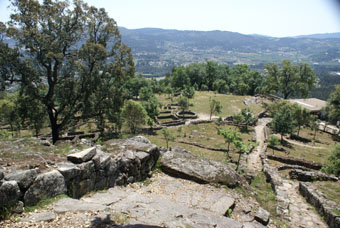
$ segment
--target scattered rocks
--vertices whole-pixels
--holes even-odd
[[[267,225],[269,221],[269,219],[270,213],[261,207],[260,207],[255,214],[255,217],[256,221],[257,221],[263,224],[263,225]]]
[[[0,179],[1,181],[4,177],[4,174],[2,170],[0,170]]]
[[[53,197],[60,194],[66,193],[66,188],[64,178],[62,174],[58,171],[57,170],[53,170],[53,171],[38,175],[38,176],[30,187],[29,187],[24,196],[24,199],[25,205],[33,205],[37,204],[40,200]]]
[[[24,209],[24,203],[22,201],[18,201],[16,205],[16,207],[13,211],[13,213],[19,214],[23,213]]]
[[[173,175],[179,177],[190,179],[195,181],[199,183],[217,183],[224,184],[230,187],[235,187],[239,185],[241,181],[242,177],[235,172],[228,164],[220,162],[205,159],[195,155],[179,147],[175,147],[170,151],[166,152],[162,157],[161,162],[161,169],[165,172]]]
[[[90,160],[95,156],[96,152],[96,147],[92,147],[77,153],[69,154],[66,159],[74,163],[81,163],[86,162]]]
[[[309,161],[302,159],[298,159],[293,157],[285,156],[281,156],[277,155],[267,154],[268,159],[275,160],[284,163],[292,165],[297,165],[312,169],[316,170],[320,170],[322,168],[322,164],[317,162]]]

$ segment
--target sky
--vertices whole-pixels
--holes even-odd
[[[84,0],[88,3],[99,8],[105,8],[111,17],[115,19],[119,26],[125,27],[130,29],[141,28],[156,28],[186,30],[199,30],[204,31],[217,30],[237,32],[245,34],[257,34],[280,37],[303,35],[321,33],[327,33],[340,32],[340,1],[334,0]],[[10,13],[8,8],[9,0],[0,0],[0,21],[8,21]]]

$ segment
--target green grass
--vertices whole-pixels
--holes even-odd
[[[190,125],[185,125],[178,127],[172,127],[168,129],[176,138],[176,142],[169,142],[170,147],[178,146],[183,148],[199,156],[209,159],[220,161],[225,161],[227,156],[222,152],[209,150],[190,145],[179,143],[180,140],[188,142],[192,142],[214,148],[226,149],[227,146],[222,135],[217,135],[217,127],[223,128],[227,128],[230,126],[218,126],[213,123],[208,124]],[[152,143],[162,147],[166,147],[166,143],[164,139],[161,131],[155,131],[153,135],[145,135]],[[253,129],[251,127],[248,133],[242,133],[241,135],[244,142],[251,140],[252,136],[255,134]],[[236,161],[238,159],[238,155],[234,149],[235,149],[231,144],[230,149],[232,150],[230,153],[232,159]]]
[[[256,200],[260,203],[261,207],[262,207],[268,211],[272,216],[276,216],[276,196],[272,189],[271,184],[266,182],[266,178],[264,174],[261,172],[254,178],[251,184],[251,188],[257,193],[255,196]]]
[[[316,139],[315,143],[311,142],[307,143],[295,140],[295,142],[306,145],[306,146],[291,144],[284,147],[289,152],[289,156],[310,161],[318,162],[324,164],[328,162],[328,158],[331,154],[332,149],[335,143],[333,140],[331,135],[320,131],[318,131],[316,135]],[[304,138],[308,139],[312,141],[313,140],[314,132],[308,128],[302,128],[300,132],[300,136]],[[286,155],[279,151],[275,150],[274,149],[274,153],[278,155]],[[267,150],[269,153],[273,153],[271,148]],[[315,147],[317,148],[310,148]]]
[[[313,182],[313,185],[323,193],[327,198],[328,199],[337,203],[337,205],[340,205],[340,184],[338,180],[338,182],[328,181],[316,181],[318,182]]]
[[[24,210],[26,211],[24,212],[33,212],[33,211],[46,208],[46,206],[47,206],[63,198],[69,197],[68,196],[64,194],[59,194],[61,195],[58,195],[54,197],[42,200],[36,205],[32,206],[26,206]]]
[[[246,108],[247,106],[242,103],[245,98],[250,98],[250,96],[227,95],[223,94],[218,94],[214,92],[202,91],[196,91],[194,98],[189,100],[192,105],[189,110],[199,113],[209,114],[209,98],[214,99],[221,102],[222,106],[223,106],[222,111],[218,116],[226,117],[240,112],[242,108]],[[173,98],[173,102],[169,98],[168,100],[168,95],[164,94],[162,95],[158,95],[157,97],[164,105],[169,103],[176,103],[178,98]],[[248,106],[254,113],[260,113],[263,109],[262,104],[253,104]]]

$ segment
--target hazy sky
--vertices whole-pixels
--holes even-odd
[[[280,37],[319,33],[323,33],[340,32],[340,7],[335,0],[85,0],[91,5],[98,7],[104,7],[117,22],[119,26],[130,28],[142,28],[147,27],[186,30],[220,30],[237,32],[245,34],[251,34],[255,33],[265,35]],[[8,21],[9,13],[7,7],[9,0],[0,0],[0,21]]]

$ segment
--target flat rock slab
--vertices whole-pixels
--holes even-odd
[[[109,188],[108,192],[101,193],[97,193],[90,197],[86,197],[81,199],[83,201],[89,203],[95,203],[105,205],[110,205],[128,196],[128,193],[122,190],[114,188],[110,189]]]
[[[101,211],[106,209],[107,207],[104,205],[97,203],[92,203],[86,202],[79,200],[68,198],[64,198],[54,203],[53,208],[53,210],[57,213],[63,213],[71,211]]]
[[[172,175],[177,177],[189,179],[195,181],[199,183],[217,183],[224,184],[230,187],[235,187],[241,184],[241,176],[236,173],[228,164],[221,162],[214,161],[202,158],[189,152],[184,149],[179,147],[174,147],[171,151],[167,151],[162,157],[161,162],[161,169],[165,172]]]
[[[71,161],[72,162],[77,164],[89,161],[90,160],[96,155],[96,147],[92,147],[90,148],[89,148],[80,152],[75,153],[67,155],[67,160]]]
[[[22,220],[25,222],[39,222],[44,221],[49,222],[53,221],[56,217],[56,215],[52,212],[42,212],[38,213],[35,213],[30,216],[31,217],[25,218]]]

